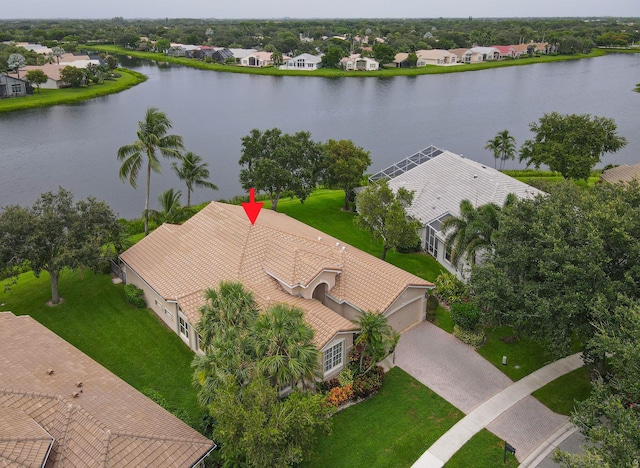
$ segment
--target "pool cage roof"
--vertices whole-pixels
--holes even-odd
[[[432,145],[424,149],[374,174],[369,177],[369,182],[374,182],[382,179],[389,180],[394,178],[427,161],[444,152],[445,151]]]

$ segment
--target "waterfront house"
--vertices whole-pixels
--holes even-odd
[[[201,352],[201,340],[194,327],[200,319],[200,307],[204,305],[206,288],[217,288],[221,281],[239,281],[253,294],[262,310],[275,303],[282,303],[302,309],[307,323],[315,330],[314,343],[322,353],[323,378],[328,379],[336,375],[344,366],[357,329],[353,322],[364,310],[382,313],[397,331],[402,331],[425,319],[427,294],[432,284],[285,215],[269,210],[262,210],[255,225],[251,225],[241,206],[213,202],[182,225],[162,225],[121,255],[122,267],[125,281],[142,289],[148,305],[194,352]]]
[[[14,97],[23,97],[27,95],[27,93],[31,94],[32,89],[28,82],[22,79],[6,74],[0,74],[0,99]],[[23,77],[27,70],[21,69]]]
[[[452,65],[458,62],[457,56],[449,51],[438,49],[432,49],[428,50],[419,50],[415,52],[418,58],[416,65],[418,67],[423,67],[427,65]]]
[[[304,53],[297,56],[291,58],[285,61],[284,65],[281,66],[280,69],[287,70],[299,70],[312,71],[321,68],[322,64],[322,57]]]

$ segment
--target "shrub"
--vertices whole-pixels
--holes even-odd
[[[436,295],[443,301],[449,304],[452,304],[458,302],[466,302],[469,298],[469,293],[466,285],[452,274],[448,272],[443,272],[435,279],[434,283],[436,287]]]
[[[467,330],[474,330],[477,326],[481,317],[481,311],[474,303],[462,303],[458,302],[451,305],[451,318],[456,325]]]
[[[341,387],[351,386],[353,383],[354,378],[353,376],[353,372],[348,368],[344,368],[340,373],[338,377],[338,381]]]
[[[431,322],[435,320],[439,303],[438,298],[434,295],[430,294],[427,299],[426,308],[426,319]]]
[[[331,389],[327,397],[327,401],[331,406],[337,407],[353,398],[354,392],[351,385],[349,385],[342,387],[335,387]]]
[[[366,374],[359,374],[354,377],[353,387],[353,393],[356,398],[366,398],[375,393],[379,390],[383,383],[385,374],[381,366],[377,366]]]
[[[136,286],[132,284],[128,284],[124,286],[125,296],[128,303],[137,308],[146,308],[146,302],[144,298],[144,293],[141,289]]]
[[[470,330],[454,325],[454,336],[461,340],[463,342],[477,348],[483,344],[485,340],[485,335],[484,331],[480,329],[476,330]]]

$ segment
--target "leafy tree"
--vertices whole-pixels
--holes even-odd
[[[240,172],[240,181],[243,188],[247,190],[254,188],[258,191],[265,191],[269,196],[272,203],[272,209],[276,211],[278,202],[282,194],[289,192],[296,196],[303,202],[315,188],[322,175],[322,146],[311,139],[311,135],[307,132],[299,132],[293,135],[283,134],[280,129],[275,128],[261,132],[254,128],[249,135],[242,138],[242,155],[238,163],[243,167]]]
[[[31,208],[12,206],[5,207],[0,217],[0,237],[2,241],[0,249],[0,266],[15,265],[28,261],[36,277],[44,270],[49,274],[51,286],[51,303],[57,305],[60,301],[58,286],[60,272],[65,268],[80,270],[85,268],[97,271],[105,260],[109,252],[103,247],[117,235],[119,227],[115,214],[105,203],[91,198],[73,204],[73,195],[68,191],[60,187],[57,192],[48,192],[41,195]]]
[[[214,190],[218,190],[218,186],[207,180],[211,176],[207,167],[209,163],[203,163],[201,157],[192,152],[187,152],[182,157],[180,166],[175,162],[172,163],[172,167],[180,179],[185,182],[187,189],[187,207],[190,207],[191,193],[194,189],[194,187],[205,187]]]
[[[590,303],[598,297],[611,307],[617,303],[619,293],[636,299],[640,282],[640,247],[637,241],[637,234],[640,230],[640,187],[636,184],[602,184],[585,191],[568,182],[553,187],[548,196],[518,200],[502,210],[499,219],[499,228],[492,237],[494,247],[483,264],[472,268],[471,285],[479,304],[483,304],[493,323],[509,323],[528,336],[543,343],[558,356],[569,351],[575,338],[585,345],[594,334],[594,317]]]
[[[283,65],[284,61],[282,52],[278,51],[279,50],[274,50],[272,53],[272,57],[273,65],[276,67]]]
[[[322,56],[322,68],[340,68],[340,61],[345,55],[342,49],[338,47],[329,47],[328,51]]]
[[[295,388],[299,382],[305,385],[308,381],[313,382],[320,374],[320,352],[313,343],[314,330],[304,320],[304,315],[301,309],[288,306],[284,304],[276,304],[258,317],[253,330],[253,338],[256,348],[256,354],[258,358],[257,369],[262,372],[277,386],[281,388],[291,385]]]
[[[545,115],[539,119],[539,123],[530,123],[530,130],[536,134],[534,140],[526,140],[520,152],[520,161],[527,161],[527,166],[533,165],[537,168],[544,164],[554,171],[560,172],[564,178],[577,179],[588,179],[591,170],[600,160],[605,153],[615,152],[624,147],[627,142],[626,138],[617,135],[617,127],[613,119],[586,114],[580,115],[572,114],[564,115],[555,112]]]
[[[319,435],[328,433],[330,425],[329,415],[332,410],[325,402],[325,397],[320,394],[313,394],[296,391],[284,400],[279,399],[277,390],[264,377],[257,375],[247,387],[240,388],[237,383],[232,381],[228,386],[220,389],[209,407],[213,418],[216,422],[212,436],[221,445],[221,455],[226,465],[233,466],[266,467],[283,467],[297,465],[306,459]]]
[[[408,218],[406,210],[412,203],[414,194],[402,187],[395,193],[390,189],[386,180],[382,180],[365,188],[356,198],[356,203],[358,214],[354,221],[360,227],[368,232],[375,238],[383,240],[383,248],[381,259],[385,259],[388,250],[400,247],[414,247],[419,241],[417,231],[420,227],[419,221]]]
[[[500,159],[500,170],[504,168],[504,163],[508,160],[514,160],[516,152],[515,139],[509,132],[508,130],[503,130],[496,135],[492,140],[488,140],[484,148],[492,151],[495,159],[494,166],[495,169],[497,160]]]
[[[120,147],[117,154],[118,160],[123,161],[119,174],[122,180],[128,179],[131,185],[135,188],[138,175],[146,159],[146,187],[144,217],[145,235],[149,233],[148,222],[150,183],[151,171],[161,173],[161,166],[157,156],[157,152],[168,158],[180,158],[180,149],[183,149],[182,137],[177,135],[167,135],[167,131],[172,127],[171,122],[164,113],[151,106],[147,111],[144,120],[138,122],[137,140],[133,143]]]
[[[116,57],[112,55],[105,55],[104,59],[107,65],[110,70],[114,70],[117,66],[118,65],[118,61]]]
[[[571,421],[577,426],[590,443],[585,448],[584,454],[572,454],[557,452],[554,456],[563,466],[589,466],[634,467],[640,463],[640,434],[638,430],[638,420],[640,413],[640,347],[637,340],[640,335],[640,306],[637,300],[633,301],[626,298],[620,298],[620,304],[612,310],[604,303],[596,301],[594,309],[595,328],[596,332],[589,344],[590,352],[608,357],[607,361],[610,367],[606,375],[595,380],[591,396],[585,401],[578,403],[571,417]]]
[[[37,86],[38,92],[40,92],[40,85],[45,83],[49,80],[47,76],[43,71],[39,69],[34,69],[36,70],[31,70],[26,73],[25,78],[28,82]]]
[[[159,39],[156,43],[156,50],[163,53],[167,51],[171,46],[170,40],[162,38],[164,39]]]
[[[414,52],[410,52],[408,55],[407,60],[409,67],[413,68],[416,67],[418,59],[417,54]]]
[[[338,141],[330,139],[324,146],[324,153],[326,160],[325,164],[326,168],[324,182],[328,187],[344,189],[345,195],[345,201],[344,210],[349,209],[349,196],[351,192],[362,180],[364,172],[371,163],[370,153],[362,148],[358,147],[350,140],[340,140]]]
[[[366,374],[377,365],[377,363],[383,359],[394,350],[398,342],[400,335],[389,325],[386,317],[380,313],[365,311],[355,323],[359,326],[360,332],[355,341],[355,345],[361,345],[362,349],[359,363],[360,371]],[[369,358],[365,368],[366,358]]]
[[[150,210],[147,214],[149,219],[159,225],[163,223],[180,224],[187,220],[194,212],[188,207],[183,207],[180,202],[181,195],[181,191],[174,192],[173,187],[161,193],[158,199],[160,210]]]
[[[85,74],[83,70],[79,68],[72,66],[65,66],[60,72],[60,76],[61,80],[72,87],[79,87],[85,83]]]
[[[7,62],[8,69],[13,70],[16,74],[19,79],[19,69],[25,67],[26,63],[24,56],[20,54],[14,53],[9,56]]]
[[[380,43],[376,44],[372,47],[373,53],[373,57],[381,64],[385,64],[393,62],[395,57],[395,53],[393,49],[389,45]]]

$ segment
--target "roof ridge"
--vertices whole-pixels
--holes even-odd
[[[127,431],[109,430],[111,437],[121,437],[137,439],[144,439],[156,441],[160,441],[181,442],[179,443],[187,442],[192,443],[196,439],[181,437],[165,436],[149,434]],[[203,435],[199,434],[204,440],[196,443],[203,445],[209,446],[209,444],[205,441],[209,441]]]

